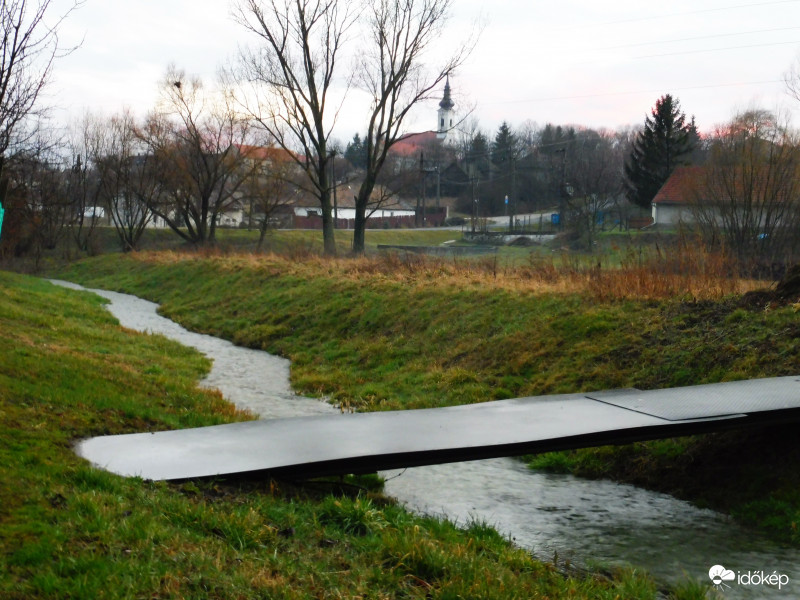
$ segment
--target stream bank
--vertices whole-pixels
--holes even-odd
[[[652,573],[659,581],[678,583],[687,577],[704,581],[711,566],[721,564],[736,571],[780,572],[797,582],[800,556],[796,550],[783,548],[713,511],[699,509],[672,497],[606,481],[588,481],[569,476],[532,472],[513,458],[434,466],[387,473],[386,492],[415,511],[443,515],[462,524],[475,521],[492,525],[543,560],[568,559],[579,565],[636,565]],[[124,327],[165,335],[201,351],[214,360],[214,366],[204,384],[220,389],[227,399],[266,418],[330,412],[334,408],[319,401],[294,395],[288,385],[289,362],[263,352],[242,348],[210,336],[190,332],[157,314],[157,305],[132,296],[96,290],[111,301],[109,308]],[[788,593],[763,586],[740,586],[726,592],[726,597],[767,598]]]

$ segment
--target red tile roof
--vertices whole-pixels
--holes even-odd
[[[690,204],[696,196],[698,188],[702,183],[704,175],[704,168],[699,166],[684,166],[676,168],[661,188],[652,201],[653,204]]]
[[[434,131],[428,131],[426,132],[410,134],[403,137],[394,144],[391,148],[391,152],[403,156],[410,156],[418,153],[419,151],[437,140],[437,133]]]
[[[236,146],[243,155],[254,160],[270,160],[278,162],[287,162],[293,159],[292,155],[287,151],[281,148],[272,146],[258,146],[241,144]]]

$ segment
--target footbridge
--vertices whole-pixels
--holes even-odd
[[[330,415],[253,421],[190,429],[96,437],[78,442],[76,452],[98,467],[119,474],[153,480],[176,480],[246,474],[299,478],[362,472],[535,453],[680,436],[800,420],[800,375],[645,391],[629,389],[520,398],[444,408]]]

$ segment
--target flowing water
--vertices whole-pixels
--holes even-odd
[[[670,496],[607,481],[589,481],[570,476],[536,473],[512,458],[507,458],[413,468],[383,473],[387,477],[386,492],[416,512],[444,516],[463,525],[472,521],[487,522],[541,559],[567,561],[579,566],[612,566],[631,565],[645,569],[659,581],[675,584],[688,578],[709,582],[709,568],[721,564],[736,576],[720,594],[721,598],[800,598],[800,551],[780,546],[710,510],[700,509]],[[327,403],[294,394],[289,385],[289,361],[263,352],[239,347],[219,338],[190,332],[156,313],[158,305],[129,295],[99,290],[90,290],[110,300],[109,309],[125,328],[162,335],[195,348],[213,360],[213,368],[202,384],[219,390],[231,401],[266,418],[325,414],[337,410]],[[763,585],[759,580],[761,572],[782,587]],[[54,282],[78,289],[83,288],[64,282]]]

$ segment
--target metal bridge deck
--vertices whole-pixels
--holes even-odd
[[[261,472],[288,477],[307,477],[371,471],[621,443],[800,420],[800,375],[647,391],[631,389],[522,398],[443,408],[260,420],[192,429],[96,437],[79,442],[76,451],[95,465],[118,474],[153,480],[175,480]]]

